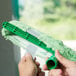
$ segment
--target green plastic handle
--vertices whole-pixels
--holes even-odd
[[[40,47],[53,54],[53,56],[51,56],[46,62],[46,66],[47,64],[48,69],[52,69],[56,68],[58,62],[54,54],[55,54],[55,51],[52,50],[52,48],[48,48],[46,44],[38,39],[38,38],[29,33],[30,32],[24,31],[21,29],[12,24],[11,24],[8,22],[4,22],[3,24],[3,28],[4,28],[16,35],[20,36],[21,37],[34,44]]]
[[[57,67],[58,61],[57,59],[54,55],[50,57],[46,62],[47,68],[51,70],[51,69],[55,69]]]

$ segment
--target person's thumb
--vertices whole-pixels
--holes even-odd
[[[27,53],[26,56],[26,61],[30,60],[34,60],[33,59],[30,53]]]
[[[61,55],[60,54],[58,50],[56,50],[55,53],[55,55],[59,62],[66,67],[67,67],[71,66],[68,64],[72,62],[71,61],[65,58]]]

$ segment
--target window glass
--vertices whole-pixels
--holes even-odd
[[[39,30],[40,31],[45,33],[57,39],[66,40],[75,40],[76,38],[76,21],[75,23],[76,19],[76,0],[19,0],[19,16],[20,16],[19,20],[25,23],[26,24],[27,24]]]

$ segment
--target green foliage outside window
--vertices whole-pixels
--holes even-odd
[[[20,18],[21,21],[23,21],[29,25],[33,26],[34,27],[42,32],[47,33],[47,34],[52,36],[58,39],[74,39],[72,40],[76,39],[76,0],[33,0],[29,1],[31,0],[26,0],[24,6],[24,11],[23,11],[24,13]]]

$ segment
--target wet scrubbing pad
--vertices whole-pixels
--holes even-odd
[[[26,40],[20,37],[15,34],[4,28],[2,30],[2,37],[3,35],[5,39],[8,40],[9,40],[16,45],[20,46],[18,47],[24,47],[22,48],[26,49],[25,43],[26,45],[25,41],[26,43]],[[23,30],[23,31],[27,31],[25,30],[29,29],[29,26],[25,26],[27,25],[21,23],[17,21],[10,21],[9,23],[14,25]],[[13,29],[13,28],[12,27],[12,29]]]
[[[3,26],[4,28],[2,29],[2,34],[4,36],[4,38],[8,39],[9,40],[16,45],[20,46],[20,47],[26,48],[26,46],[25,46],[27,40],[34,44],[44,49],[47,51],[53,54],[53,56],[51,57],[51,59],[49,58],[46,63],[49,69],[53,69],[53,68],[56,68],[57,65],[57,61],[54,55],[55,51],[52,50],[52,48],[55,50],[58,49],[61,55],[68,59],[72,61],[76,61],[76,52],[70,48],[64,45],[63,42],[59,40],[57,40],[43,33],[42,33],[34,29],[35,29],[22,23],[17,21],[10,21],[10,22],[3,23]],[[13,31],[11,32],[11,31],[9,31],[9,30],[5,29],[4,25],[7,25],[7,24],[12,25],[19,28],[19,29],[23,30],[20,32],[21,33],[21,35],[18,36],[18,34],[15,33]],[[29,36],[26,36],[25,38],[21,38],[23,35],[22,34],[24,32],[25,33],[29,32],[30,34],[27,34],[27,35],[30,35],[30,38],[28,38]],[[30,39],[32,37],[31,34],[33,35],[34,41],[33,42],[32,41],[30,41],[31,39]],[[49,61],[52,61],[53,59],[54,63],[52,62],[52,63],[50,63]],[[17,29],[14,29],[14,31],[17,31]],[[36,39],[38,42],[34,42]],[[52,66],[51,67],[49,67],[50,66],[50,64],[52,64]],[[11,26],[12,28],[14,28]],[[54,66],[54,67],[52,67],[52,66]],[[56,65],[53,65],[56,64]],[[22,33],[21,33],[22,32]],[[48,62],[49,62],[49,63]],[[52,63],[53,63],[53,64]]]

